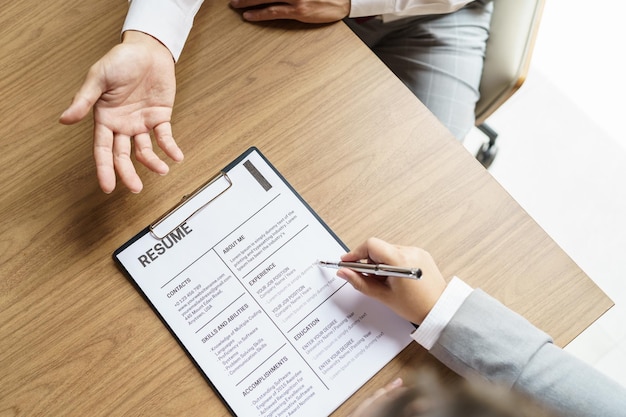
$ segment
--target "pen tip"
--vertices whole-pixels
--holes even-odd
[[[318,260],[317,265],[318,263],[318,266],[326,268],[334,268],[338,269],[340,266],[338,262],[326,261]]]

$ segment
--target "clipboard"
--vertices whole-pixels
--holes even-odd
[[[253,147],[246,151],[113,252],[114,261],[145,299],[232,414],[236,416],[329,415],[408,344],[413,327],[382,305],[360,294],[333,273],[317,266],[317,259],[336,259],[347,250],[346,246],[258,149]]]

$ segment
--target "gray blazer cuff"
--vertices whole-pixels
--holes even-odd
[[[480,290],[474,290],[461,306],[430,351],[438,359],[460,375],[469,378],[479,376],[523,393],[567,417],[587,417],[591,416],[614,417],[626,417],[626,389],[592,367],[554,345],[550,337],[523,318]]]
[[[477,289],[467,298],[443,332],[437,342],[430,351],[439,360],[458,374],[467,378],[481,376],[509,388],[513,386],[526,366],[543,345],[552,343],[552,339],[545,333],[536,328],[525,319],[482,291]]]

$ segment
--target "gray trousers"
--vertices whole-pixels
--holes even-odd
[[[486,1],[474,1],[456,12],[450,14],[409,17],[386,23],[378,18],[360,22],[355,19],[344,19],[348,25],[372,50],[412,91],[429,109],[459,140],[463,140],[475,123],[475,105],[479,98],[479,87],[490,23],[493,3]]]

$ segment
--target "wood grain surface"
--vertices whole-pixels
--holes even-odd
[[[3,4],[0,16],[0,264],[0,416],[225,416],[229,413],[152,310],[111,261],[114,250],[249,147],[257,146],[349,247],[373,235],[398,243],[424,247],[435,256],[446,278],[455,275],[487,291],[555,337],[558,344],[565,345],[612,305],[608,298],[358,39],[342,23],[314,26],[291,22],[248,24],[222,0],[204,3],[177,68],[178,90],[173,119],[174,135],[187,157],[163,178],[138,167],[146,188],[137,196],[120,187],[107,196],[98,189],[92,157],[91,118],[69,128],[56,122],[93,63],[118,41],[128,2],[97,0],[78,2],[25,0]],[[438,365],[414,343],[334,413],[346,416],[360,400],[397,375],[408,375],[422,364]]]

